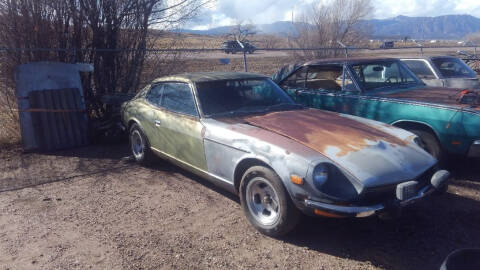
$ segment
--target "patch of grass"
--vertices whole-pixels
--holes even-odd
[[[0,111],[0,123],[2,123],[2,127],[0,129],[0,147],[7,145],[17,144],[20,143],[21,139],[20,134],[20,129],[18,121],[11,116],[9,112]]]

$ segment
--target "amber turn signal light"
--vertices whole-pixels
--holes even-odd
[[[328,217],[335,218],[344,218],[344,216],[339,215],[331,213],[317,209],[314,209],[314,214],[316,215]]]
[[[291,182],[298,185],[302,185],[303,183],[303,178],[299,176],[295,175],[291,175],[290,180],[291,178]]]

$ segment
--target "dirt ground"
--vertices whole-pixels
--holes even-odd
[[[256,269],[438,269],[445,255],[457,248],[480,246],[480,168],[478,160],[458,161],[452,167],[454,181],[446,195],[433,197],[405,211],[399,220],[386,222],[376,218],[344,219],[305,218],[293,233],[281,239],[274,239],[261,235],[246,220],[236,197],[177,167],[160,160],[154,166],[147,168],[139,166],[125,158],[128,154],[128,146],[121,144],[105,146],[93,146],[50,154],[22,153],[18,146],[0,150],[0,269]]]

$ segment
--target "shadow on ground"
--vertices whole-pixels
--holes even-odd
[[[360,261],[369,261],[376,266],[389,269],[439,269],[444,258],[452,251],[459,248],[480,247],[480,202],[449,193],[442,196],[435,196],[415,206],[405,209],[403,214],[398,220],[382,221],[377,218],[357,219],[332,219],[306,218],[298,228],[283,240],[293,244],[339,257],[348,258]]]

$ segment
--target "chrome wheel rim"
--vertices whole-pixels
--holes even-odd
[[[261,177],[255,177],[247,183],[246,192],[246,201],[250,212],[255,220],[259,223],[265,226],[270,226],[274,224],[278,221],[280,214],[281,209],[276,191],[270,183],[265,179]]]
[[[134,156],[138,159],[142,157],[143,156],[144,148],[143,138],[138,130],[134,130],[131,135],[131,149]]]

